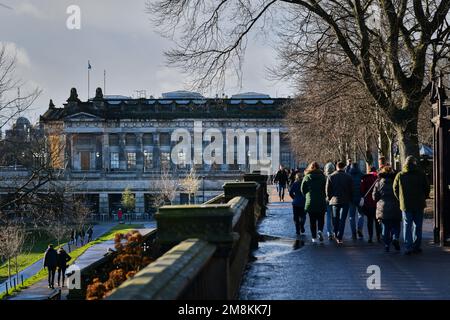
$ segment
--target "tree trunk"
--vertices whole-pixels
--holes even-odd
[[[405,163],[406,158],[409,156],[413,156],[419,159],[419,151],[418,130],[417,125],[418,123],[417,118],[412,115],[406,120],[401,123],[394,123],[393,125],[396,132],[398,141],[401,166]]]

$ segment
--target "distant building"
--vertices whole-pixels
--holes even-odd
[[[235,150],[235,163],[189,164],[187,160],[173,164],[172,152],[178,141],[171,141],[172,134],[177,128],[193,134],[195,123],[201,123],[203,130],[218,129],[225,137],[227,129],[240,130],[244,131],[251,128],[258,130],[267,130],[269,143],[267,153],[270,154],[274,137],[270,133],[272,129],[280,132],[279,141],[275,141],[280,145],[278,157],[281,164],[292,168],[296,163],[290,149],[283,117],[288,99],[275,99],[263,94],[249,93],[234,95],[230,98],[206,98],[198,93],[183,91],[164,93],[160,99],[133,99],[122,96],[103,96],[101,89],[97,89],[96,97],[86,102],[79,101],[75,88],[71,90],[71,94],[63,108],[57,108],[51,103],[48,110],[41,116],[40,121],[50,141],[59,141],[64,144],[64,148],[54,166],[65,171],[62,180],[73,182],[74,194],[79,194],[88,200],[96,212],[106,215],[116,212],[121,205],[121,195],[125,188],[130,188],[136,198],[136,212],[143,213],[151,211],[154,195],[158,193],[157,182],[161,177],[161,172],[167,169],[178,178],[182,178],[194,167],[197,175],[200,179],[200,187],[196,197],[198,202],[208,199],[220,193],[224,182],[239,179],[243,173],[262,168],[260,163],[248,164],[250,159],[255,146],[247,143],[245,152],[246,164],[237,164],[238,155]],[[179,189],[175,202],[184,203],[189,196]],[[266,164],[264,168],[273,172],[273,163]],[[230,147],[224,138],[223,147],[225,153]],[[191,159],[200,151],[192,147]],[[204,140],[201,147],[205,148],[208,144]],[[20,123],[27,130],[25,121]],[[0,189],[0,193],[8,191]],[[184,155],[180,153],[180,160]]]

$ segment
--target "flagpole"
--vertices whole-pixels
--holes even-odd
[[[104,84],[103,93],[105,96],[106,92],[106,70],[104,70]]]
[[[90,97],[90,69],[91,69],[90,65],[90,61],[88,59],[88,101]]]

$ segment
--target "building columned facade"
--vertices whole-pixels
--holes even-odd
[[[162,176],[180,180],[194,170],[200,182],[195,201],[202,201],[221,193],[223,183],[239,179],[243,173],[255,170],[261,170],[272,173],[278,163],[291,168],[296,164],[290,150],[283,119],[288,100],[254,93],[247,93],[225,98],[206,98],[196,93],[181,91],[166,93],[159,99],[134,99],[118,96],[104,96],[99,87],[94,98],[84,102],[78,99],[76,89],[72,89],[70,95],[63,107],[57,108],[51,102],[48,110],[40,117],[40,124],[48,138],[54,167],[63,171],[60,179],[71,184],[73,193],[84,197],[97,213],[108,215],[114,213],[121,205],[122,192],[128,187],[135,196],[135,213],[147,213],[152,211],[152,200],[160,191]],[[185,203],[188,195],[180,188],[175,199],[175,203]],[[180,149],[174,155],[174,148],[180,145],[180,136],[188,146]],[[230,130],[235,133],[245,133],[243,140],[229,135]],[[208,162],[201,155],[209,150],[213,160]],[[200,144],[196,137],[196,129],[202,129]],[[263,150],[268,156],[263,165],[260,156]],[[209,130],[213,128],[216,135],[212,139]],[[206,149],[214,142],[216,148],[212,150]],[[177,135],[174,141],[174,132],[185,133]],[[239,146],[242,141],[246,147]],[[250,134],[256,132],[255,137]],[[8,192],[0,189],[2,193]]]

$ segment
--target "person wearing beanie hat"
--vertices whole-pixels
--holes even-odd
[[[403,215],[403,229],[405,250],[405,254],[409,255],[412,253],[420,253],[421,251],[422,229],[424,210],[426,206],[426,200],[429,196],[430,190],[430,186],[427,180],[425,173],[418,167],[416,158],[412,156],[408,156],[406,159],[405,164],[401,172],[398,173],[394,181],[394,193],[399,201],[401,210]],[[415,227],[413,235],[412,229],[413,223]]]

